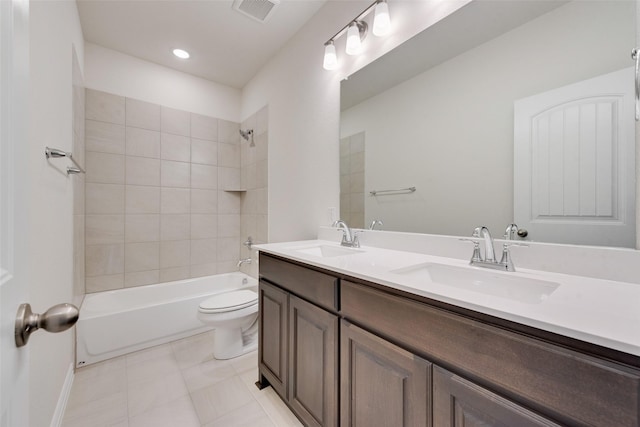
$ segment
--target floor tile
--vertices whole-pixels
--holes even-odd
[[[251,402],[254,398],[240,379],[235,376],[209,387],[199,390],[191,394],[194,406],[202,424],[208,423],[226,414]]]
[[[210,423],[204,424],[203,427],[276,427],[264,411],[264,410],[258,402],[254,400],[248,404],[237,409],[223,416],[216,419]]]
[[[198,390],[212,385],[237,375],[230,361],[224,361],[213,359],[191,367],[182,371],[188,390],[192,393]]]
[[[81,404],[68,405],[66,409],[62,427],[99,427],[115,425],[122,422],[128,418],[126,392],[121,393],[113,394],[106,397]]]
[[[259,375],[257,366],[253,369],[248,370],[241,374],[239,374],[240,378],[247,387],[251,393],[255,398],[259,397],[261,395],[261,391],[255,384],[258,380]]]
[[[207,333],[200,334],[171,343],[172,348],[179,366],[182,369],[188,368],[213,359],[213,337],[212,332],[205,332]]]
[[[269,387],[264,389],[261,396],[257,400],[274,424],[279,427],[287,427],[291,426],[302,427],[303,425],[295,416],[272,388]]]
[[[200,423],[197,416],[192,403],[188,396],[186,396],[161,406],[152,409],[146,412],[129,419],[129,427],[200,427]]]
[[[188,396],[188,391],[181,373],[176,373],[150,380],[137,383],[130,384],[128,388],[128,409],[130,418],[150,410],[155,407],[160,406],[184,396]]]
[[[129,364],[127,362],[127,378],[128,384],[130,384],[157,379],[168,375],[175,374],[180,372],[176,359],[170,347],[168,347],[169,351],[168,353],[159,353],[153,358],[147,358],[144,360]]]
[[[136,364],[150,360],[155,359],[162,356],[173,356],[173,351],[170,344],[164,344],[139,351],[126,355],[126,365]]]
[[[231,359],[233,365],[236,372],[240,374],[245,372],[258,366],[258,354],[257,350],[244,355]]]

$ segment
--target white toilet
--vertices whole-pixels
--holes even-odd
[[[202,322],[215,328],[213,354],[216,359],[230,359],[257,349],[258,325],[258,294],[251,290],[243,289],[214,295],[200,303],[198,313],[198,319]]]

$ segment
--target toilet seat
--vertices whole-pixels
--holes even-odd
[[[199,306],[199,311],[202,313],[221,313],[239,310],[254,305],[258,304],[258,297],[257,293],[250,290],[240,290],[218,294],[201,302]]]

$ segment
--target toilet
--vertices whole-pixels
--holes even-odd
[[[200,302],[197,318],[206,325],[212,326],[215,330],[213,354],[216,359],[230,359],[257,349],[258,325],[258,294],[254,291],[245,289],[217,294]]]

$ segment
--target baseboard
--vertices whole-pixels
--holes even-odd
[[[51,427],[61,427],[64,416],[65,411],[68,401],[72,387],[74,376],[74,366],[72,362],[69,366],[65,380],[61,390],[59,398],[51,423]]]

